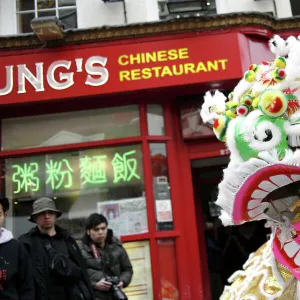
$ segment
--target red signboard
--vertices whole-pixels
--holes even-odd
[[[237,32],[227,34],[152,42],[135,43],[127,45],[109,46],[97,46],[67,50],[57,48],[52,51],[39,52],[38,54],[25,54],[17,56],[0,57],[0,104],[4,104],[76,97],[155,88],[240,78],[242,76],[240,52]]]

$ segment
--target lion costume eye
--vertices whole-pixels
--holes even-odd
[[[282,135],[280,128],[270,121],[262,121],[256,125],[253,131],[252,141],[250,141],[250,147],[257,151],[261,151],[270,150],[277,146],[278,146],[281,141]]]

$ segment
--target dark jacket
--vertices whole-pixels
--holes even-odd
[[[32,270],[31,265],[29,261],[29,256],[23,244],[18,241],[12,238],[11,240],[0,245],[0,300],[34,300],[34,292]]]
[[[51,290],[53,295],[53,289],[56,283],[52,280],[57,278],[57,289],[59,294],[59,286],[63,286],[66,291],[66,294],[58,295],[57,300],[65,300],[70,297],[67,296],[72,294],[74,287],[78,286],[79,281],[83,281],[93,298],[93,289],[91,285],[86,271],[86,267],[79,248],[74,239],[63,229],[57,226],[56,227],[56,232],[65,243],[65,248],[67,252],[66,265],[73,265],[67,270],[70,270],[66,276],[62,276],[57,272],[54,278],[52,271],[50,268],[51,257],[45,248],[45,234],[40,233],[37,227],[32,229],[26,234],[22,235],[19,239],[25,246],[29,252],[33,266],[34,277],[35,295],[35,300],[48,300],[48,290]],[[74,271],[71,269],[74,265]],[[79,269],[79,275],[77,274]]]
[[[105,246],[103,250],[107,255],[108,259],[104,266],[97,261],[94,257],[90,247],[85,240],[81,241],[77,241],[82,254],[87,266],[87,271],[90,278],[91,283],[95,290],[95,300],[113,300],[112,296],[110,292],[96,290],[95,287],[96,283],[102,279],[108,276],[117,276],[123,283],[126,288],[130,283],[133,275],[133,271],[132,266],[126,251],[123,247],[121,242],[115,237],[113,237],[111,229],[109,232],[109,242],[106,242]]]

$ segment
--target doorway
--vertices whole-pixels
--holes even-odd
[[[267,241],[270,230],[264,227],[264,221],[250,222],[243,225],[224,227],[219,219],[220,209],[215,203],[218,193],[218,185],[222,179],[223,175],[223,169],[227,167],[229,160],[227,156],[218,157],[191,161],[194,190],[194,196],[197,220],[199,246],[202,263],[203,282],[204,287],[206,290],[206,299],[214,300],[218,300],[222,293],[225,285],[228,285],[227,280],[234,272],[241,269],[251,253],[255,251],[263,244]]]

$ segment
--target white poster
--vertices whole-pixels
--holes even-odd
[[[156,207],[156,212],[157,222],[171,222],[173,221],[172,210],[171,201],[170,199],[168,200],[157,200],[155,201]]]
[[[103,214],[107,219],[109,224],[109,228],[113,230],[115,235],[119,237],[127,235],[138,234],[148,232],[147,212],[146,205],[146,200],[143,196],[138,198],[132,198],[128,199],[116,200],[101,202],[97,202],[98,208],[98,213]]]

